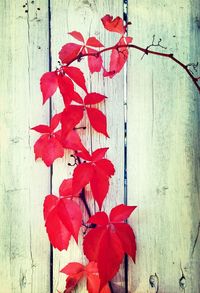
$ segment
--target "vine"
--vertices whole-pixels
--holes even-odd
[[[70,65],[75,61],[80,61],[87,56],[89,69],[91,73],[103,71],[103,76],[112,78],[121,71],[128,58],[130,48],[142,51],[145,55],[152,54],[170,59],[184,69],[200,92],[199,77],[195,77],[189,69],[189,65],[185,65],[177,59],[170,53],[163,53],[150,50],[150,46],[144,49],[132,43],[132,38],[125,35],[127,31],[127,27],[130,23],[125,25],[120,17],[114,18],[106,14],[101,20],[104,28],[112,33],[118,33],[120,37],[119,41],[113,46],[107,48],[95,37],[89,37],[86,42],[81,33],[74,31],[68,33],[80,43],[66,43],[59,52],[60,66],[54,71],[44,73],[40,81],[41,90],[43,97],[43,105],[59,88],[64,104],[64,108],[62,112],[54,115],[51,119],[50,125],[39,125],[31,128],[41,134],[40,138],[34,144],[35,159],[41,158],[49,168],[57,158],[62,158],[66,149],[73,151],[74,164],[67,164],[75,167],[72,178],[64,179],[59,188],[59,196],[51,194],[46,196],[44,202],[44,220],[49,239],[54,248],[61,250],[67,250],[71,236],[78,243],[79,234],[81,227],[85,227],[83,243],[83,251],[88,261],[86,265],[75,262],[67,264],[60,272],[67,274],[65,293],[71,292],[84,276],[87,280],[87,289],[89,293],[107,293],[112,292],[112,288],[109,284],[118,271],[125,255],[129,255],[135,262],[136,255],[136,242],[134,233],[131,227],[125,222],[137,206],[128,206],[123,204],[113,207],[109,215],[102,211],[102,205],[107,195],[109,189],[110,179],[116,172],[112,162],[105,157],[108,148],[99,148],[90,154],[81,141],[78,130],[83,127],[77,126],[86,115],[91,126],[94,130],[108,138],[106,115],[94,106],[106,100],[106,96],[95,92],[88,93],[84,74],[79,68]],[[93,215],[88,205],[85,188],[89,183],[93,197],[100,210]],[[107,51],[111,51],[109,69],[103,67],[102,54]],[[83,212],[80,205],[81,200],[87,213],[87,220],[83,216]],[[75,90],[75,83],[81,90],[81,94]]]

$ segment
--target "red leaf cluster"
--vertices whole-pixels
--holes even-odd
[[[98,212],[89,219],[88,223],[97,224],[96,228],[91,229],[85,237],[83,245],[84,251],[85,254],[90,261],[95,261],[98,265],[98,269],[102,287],[115,276],[123,259],[124,254],[128,254],[135,262],[136,249],[136,245],[135,238],[133,231],[129,225],[124,222],[130,215],[136,207],[134,206],[126,206],[122,204],[111,210],[109,218],[105,212]]]
[[[53,115],[48,125],[41,124],[32,128],[41,135],[34,144],[35,159],[41,158],[47,166],[51,166],[56,159],[64,156],[65,148],[74,152],[75,166],[72,178],[64,179],[59,188],[59,196],[50,194],[45,197],[44,204],[44,217],[47,233],[52,246],[60,250],[67,249],[72,236],[78,244],[79,233],[82,225],[86,227],[85,236],[83,242],[83,251],[89,262],[86,266],[76,262],[67,264],[61,271],[67,275],[65,293],[72,292],[82,278],[86,278],[88,293],[110,293],[108,283],[118,271],[125,253],[135,261],[136,245],[134,233],[131,227],[125,222],[136,207],[122,204],[117,206],[112,209],[109,216],[101,209],[109,190],[110,178],[116,173],[112,162],[105,157],[108,148],[99,148],[91,153],[82,144],[77,127],[85,115],[93,129],[108,138],[106,115],[95,106],[106,101],[106,96],[96,92],[88,92],[84,73],[78,68],[70,65],[76,60],[80,61],[85,56],[88,60],[88,66],[91,73],[98,72],[103,68],[103,76],[112,77],[121,71],[128,57],[128,50],[127,45],[132,42],[132,38],[126,36],[126,26],[120,17],[114,18],[107,14],[101,19],[105,29],[113,33],[118,33],[120,38],[116,45],[112,47],[110,58],[109,70],[107,71],[103,66],[102,54],[106,49],[99,50],[105,46],[95,37],[89,37],[86,41],[80,32],[74,31],[68,33],[79,43],[66,43],[59,52],[60,67],[54,71],[44,73],[40,80],[40,86],[43,97],[43,104],[59,90],[63,100],[64,107],[61,113]],[[92,216],[88,206],[85,194],[85,188],[89,183],[93,198],[99,207],[99,211]],[[84,204],[89,217],[89,221],[85,224],[80,201]]]

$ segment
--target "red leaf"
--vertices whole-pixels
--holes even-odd
[[[106,283],[114,277],[118,271],[123,259],[124,253],[120,239],[114,231],[112,231],[112,228],[107,228],[109,229],[106,229],[104,234],[101,240],[101,244],[99,245],[98,262],[97,260],[98,266],[99,274],[101,282],[101,288],[106,285]]]
[[[77,194],[73,194],[72,185],[72,178],[68,179],[64,179],[61,184],[59,188],[59,193],[61,197],[67,197],[72,198],[70,197],[74,196],[72,197],[79,196],[78,192]]]
[[[61,113],[57,114],[56,114],[51,118],[50,127],[52,133],[57,127],[61,119]]]
[[[66,198],[59,198],[53,195],[49,195],[45,197],[44,206],[44,212],[45,224],[50,241],[52,245],[60,250],[67,249],[71,235],[78,241],[78,234],[81,226],[82,220],[82,216],[80,208],[77,203],[73,202],[73,201]]]
[[[105,227],[103,226],[101,227],[92,228],[92,229],[88,232],[84,238],[83,246],[84,252],[84,253],[89,260],[97,262],[98,260],[98,256],[101,243],[101,241],[106,231]]]
[[[56,248],[60,250],[67,249],[69,244],[69,242],[71,235],[68,230],[64,225],[59,217],[57,213],[57,208],[58,198],[52,195],[48,195],[45,199],[44,204],[44,212],[45,224],[49,239],[52,245]]]
[[[129,217],[136,207],[137,206],[127,206],[123,204],[121,204],[117,206],[111,210],[110,217],[110,221],[114,223],[115,222],[120,222],[124,221]]]
[[[109,148],[102,148],[95,150],[92,154],[92,161],[94,162],[102,159],[106,156],[105,155]]]
[[[92,223],[98,225],[106,225],[110,222],[109,221],[107,214],[104,212],[97,212],[97,213],[89,218],[88,223]]]
[[[115,72],[109,77],[113,77],[116,73],[119,73],[122,69],[128,58],[128,49],[126,48],[121,48],[117,50],[115,49],[112,50],[110,62],[110,72]]]
[[[76,39],[81,42],[84,42],[84,40],[83,36],[80,32],[74,31],[67,33]]]
[[[124,252],[130,256],[133,260],[135,263],[136,251],[136,243],[135,236],[132,229],[128,224],[124,223],[116,223],[118,224],[114,224],[116,231],[116,232],[118,236],[121,241]]]
[[[74,92],[74,87],[73,83],[70,78],[61,74],[58,77],[58,83],[60,92],[63,97],[64,102],[65,106],[69,105],[71,103],[73,94]]]
[[[97,55],[95,56],[89,55],[88,58],[88,63],[89,69],[91,73],[98,72],[100,72],[102,67],[103,61],[103,60],[100,54],[97,53],[99,52],[95,50],[90,48],[87,48],[88,53],[93,53],[91,54],[95,53]]]
[[[66,67],[62,67],[65,73],[79,86],[87,93],[87,91],[85,79],[83,72],[78,68],[70,66],[68,67],[64,66]]]
[[[68,64],[74,60],[79,54],[81,50],[82,46],[74,43],[68,43],[64,45],[59,53],[59,57],[62,63],[64,64]]]
[[[116,223],[108,222],[108,216],[103,212],[98,212],[90,218],[88,222],[91,223],[97,224],[97,226],[88,232],[84,239],[83,246],[84,252],[87,258],[91,261],[96,261],[98,266],[99,275],[101,282],[101,289],[105,285],[112,279],[117,272],[122,261],[124,254],[126,253],[132,257],[135,261],[136,247],[135,237],[131,228],[128,224],[124,223]],[[110,218],[112,218],[112,212],[113,210],[115,213],[116,209],[115,207],[110,213]],[[128,213],[122,217],[126,218],[130,213],[130,209]],[[121,208],[121,204],[117,207]],[[130,207],[131,210],[134,207]],[[120,222],[121,220],[120,216],[119,218]],[[127,206],[127,211],[129,208]]]
[[[60,272],[65,273],[67,275],[71,275],[79,273],[83,271],[84,270],[84,266],[82,264],[75,262],[71,262],[73,263],[70,263],[63,268]]]
[[[97,37],[89,37],[86,43],[86,46],[99,47],[104,47],[104,46],[100,41],[95,38]]]
[[[84,101],[84,102],[86,105],[95,104],[99,103],[105,100],[106,96],[99,94],[95,92],[91,93],[90,93],[85,96]]]
[[[50,133],[50,127],[46,125],[39,125],[37,126],[36,126],[32,128],[31,129],[36,131],[40,133]]]
[[[88,117],[90,121],[92,127],[98,132],[104,134],[106,137],[110,137],[109,136],[107,132],[107,125],[106,116],[99,110],[95,108],[92,108],[86,107]]]
[[[89,293],[110,293],[110,291],[108,285],[106,285],[100,292],[100,281],[98,273],[97,265],[95,262],[91,262],[87,264],[89,265],[83,266],[82,264],[78,263],[70,263],[60,271],[68,275],[66,282],[66,288],[65,293],[70,292],[74,289],[78,282],[85,276],[87,279],[87,289]]]
[[[119,16],[114,19],[113,20],[113,16],[107,15],[105,15],[101,20],[105,29],[112,32],[116,32],[122,34],[126,33],[125,32],[125,27],[124,27],[122,18],[119,17]]]
[[[92,192],[94,198],[98,204],[100,211],[102,207],[102,204],[108,192],[109,188],[109,177],[105,176],[105,174],[100,168],[96,167],[95,166],[93,176],[91,179],[90,184]]]
[[[54,72],[47,72],[43,74],[40,80],[40,87],[43,97],[43,104],[55,93],[58,86],[57,78],[57,74],[55,70]]]
[[[110,177],[114,175],[115,171],[114,167],[111,161],[107,159],[104,159],[100,160],[95,163],[97,167],[101,169],[108,177]]]
[[[62,137],[65,138],[66,138],[70,131],[80,122],[83,117],[83,106],[69,105],[62,113],[61,121],[62,129]]]
[[[63,147],[57,139],[53,137],[50,137],[48,140],[48,141],[44,147],[42,154],[42,159],[44,162],[48,167],[53,163],[55,159],[60,158],[62,158],[64,155],[64,151]]]
[[[56,159],[60,157],[63,157],[64,153],[64,150],[62,146],[58,140],[54,137],[50,137],[48,134],[44,134],[37,140],[34,146],[35,158],[35,159],[39,158],[43,158],[42,159],[47,166],[50,166],[54,161]]]
[[[83,163],[79,165],[74,169],[73,176],[73,192],[76,193],[87,185],[90,181],[93,175],[93,166],[90,164],[92,163]]]
[[[77,151],[79,150],[83,150],[84,148],[84,147],[81,141],[80,137],[76,131],[74,130],[73,130],[69,132],[66,137],[65,137],[61,135],[60,135],[62,144],[64,148]]]

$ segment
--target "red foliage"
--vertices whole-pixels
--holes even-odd
[[[40,85],[44,103],[55,94],[58,88],[63,100],[64,107],[61,113],[55,115],[51,118],[50,125],[39,125],[31,128],[41,134],[40,138],[36,141],[34,147],[35,159],[41,158],[48,167],[58,158],[63,158],[65,148],[74,151],[75,167],[72,178],[64,179],[59,188],[59,197],[51,194],[46,196],[44,202],[44,214],[45,224],[49,239],[52,245],[59,250],[67,249],[71,235],[77,243],[81,224],[86,225],[79,202],[81,199],[90,217],[90,213],[85,196],[84,188],[89,182],[94,200],[98,203],[99,211],[88,219],[89,230],[84,238],[83,245],[84,253],[90,262],[86,266],[75,262],[66,265],[61,272],[67,274],[65,293],[71,292],[82,278],[87,278],[87,289],[89,293],[110,293],[108,283],[117,272],[125,254],[128,254],[135,262],[136,249],[135,236],[130,226],[125,222],[135,208],[135,206],[118,205],[111,210],[109,217],[105,212],[101,211],[103,202],[107,195],[109,188],[109,182],[115,171],[112,162],[105,157],[108,148],[99,148],[90,154],[83,145],[79,136],[77,126],[82,120],[85,112],[93,129],[107,137],[108,137],[106,116],[94,106],[105,101],[107,96],[94,92],[88,93],[84,74],[79,68],[69,65],[76,60],[80,61],[83,57],[87,56],[89,69],[91,73],[103,70],[103,76],[112,77],[121,71],[128,57],[128,50],[127,45],[132,42],[132,38],[125,36],[126,26],[120,17],[113,18],[110,14],[101,18],[104,28],[109,31],[120,34],[120,38],[116,45],[112,47],[108,72],[102,65],[103,61],[101,54],[107,49],[99,50],[105,46],[95,37],[89,37],[86,41],[80,32],[74,31],[69,33],[78,43],[67,43],[60,49],[59,56],[62,63],[59,68],[54,71],[44,73],[40,80]],[[78,93],[75,86],[79,88]]]
[[[135,262],[136,246],[135,237],[132,229],[127,223],[123,223],[130,215],[136,207],[134,206],[126,206],[122,204],[112,209],[109,218],[105,212],[98,212],[89,219],[88,223],[97,224],[96,228],[91,229],[85,237],[83,245],[85,255],[86,255],[89,260],[97,262],[98,266],[99,274],[101,282],[101,287],[102,287],[115,276],[123,259],[124,253],[128,254]]]
[[[85,266],[79,263],[73,262],[75,263],[70,263],[64,267],[60,272],[64,273],[68,276],[66,280],[66,288],[64,293],[68,293],[72,291],[76,286],[81,279],[85,277],[87,280],[87,289],[89,293],[110,293],[110,290],[108,285],[106,284],[100,291],[100,282],[97,265],[94,261],[89,263]]]

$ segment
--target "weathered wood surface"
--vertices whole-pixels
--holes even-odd
[[[49,243],[45,233],[43,218],[43,196],[49,193],[49,171],[41,162],[35,163],[33,149],[34,142],[37,136],[29,128],[41,122],[47,122],[49,118],[48,109],[41,109],[41,97],[38,80],[43,72],[48,69],[48,8],[45,1],[37,1],[37,6],[29,1],[28,6],[24,7],[25,1],[1,0],[0,5],[0,46],[1,50],[0,65],[1,69],[0,80],[0,120],[1,138],[0,149],[1,153],[0,162],[0,244],[0,292],[5,293],[40,293],[49,293]]]
[[[132,218],[131,223],[136,231],[138,246],[137,261],[136,265],[129,264],[129,286],[130,292],[142,293],[147,292],[172,293],[183,292],[200,292],[199,274],[200,270],[199,247],[199,238],[196,243],[199,231],[200,212],[199,199],[199,97],[195,87],[188,78],[183,70],[169,60],[158,57],[146,56],[141,60],[141,53],[132,51],[128,67],[128,204],[138,204],[138,210]],[[154,1],[129,1],[129,18],[134,24],[129,30],[136,43],[145,47],[152,43],[152,37],[155,33],[155,43],[162,37],[162,45],[167,47],[167,51],[174,52],[175,56],[186,64],[199,61],[200,36],[199,29],[200,5],[199,1]],[[163,50],[155,47],[154,49]]]
[[[136,265],[129,262],[129,293],[175,293],[179,292],[196,293],[200,292],[199,275],[199,196],[198,192],[199,178],[199,97],[193,85],[183,71],[170,61],[157,57],[146,56],[141,60],[141,53],[131,50],[127,72],[127,86],[125,82],[126,71],[112,79],[103,80],[101,74],[87,75],[88,89],[103,93],[109,98],[101,108],[107,115],[110,139],[106,140],[89,128],[85,120],[82,124],[88,128],[82,134],[85,145],[92,150],[106,145],[110,147],[108,156],[115,164],[116,174],[111,181],[111,189],[103,208],[108,211],[115,205],[124,201],[124,102],[127,91],[128,103],[128,204],[138,205],[138,209],[131,218],[130,223],[135,229],[138,243],[138,253]],[[27,1],[1,0],[0,5],[0,43],[1,53],[0,64],[1,68],[0,89],[0,128],[1,132],[0,153],[0,186],[1,190],[0,205],[0,293],[56,293],[64,288],[65,278],[59,271],[69,261],[85,261],[81,248],[72,241],[67,252],[53,251],[53,271],[50,270],[50,248],[43,221],[42,208],[44,196],[50,192],[58,195],[58,188],[62,180],[73,173],[73,168],[66,165],[71,161],[70,153],[66,153],[65,159],[55,161],[52,179],[49,169],[41,162],[34,163],[33,144],[38,136],[30,131],[30,127],[42,122],[47,123],[50,116],[48,103],[42,108],[39,87],[39,79],[42,73],[49,70],[50,61],[52,57],[52,69],[56,68],[59,48],[72,38],[66,33],[73,30],[81,31],[85,37],[95,35],[108,46],[116,41],[110,33],[103,30],[100,19],[106,13],[123,16],[123,0],[90,0],[72,1],[68,0],[34,1]],[[136,43],[145,47],[151,43],[153,34],[157,35],[155,41],[162,37],[163,44],[179,58],[186,63],[198,61],[199,56],[200,38],[199,34],[200,10],[198,0],[163,1],[143,0],[130,0],[128,6],[129,19],[134,24],[128,30]],[[62,106],[61,99],[58,94],[52,100],[52,113],[58,112]],[[113,284],[124,287],[124,266],[115,279]],[[86,292],[83,283],[75,292]],[[83,70],[88,72],[85,60],[80,63]],[[90,205],[93,210],[98,208],[90,201]],[[115,286],[114,292],[118,292]],[[85,132],[88,136],[84,138]]]

